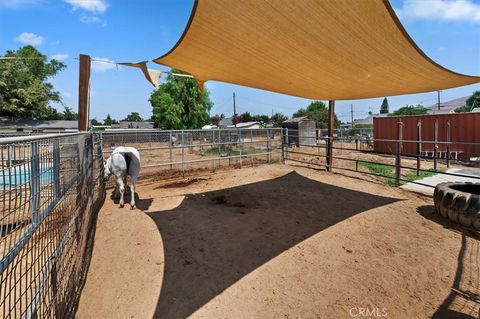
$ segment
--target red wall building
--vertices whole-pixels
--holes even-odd
[[[397,123],[399,119],[402,123],[402,155],[417,155],[419,143],[417,141],[418,137],[417,126],[420,122],[421,143],[420,144],[423,155],[432,156],[435,148],[434,143],[425,143],[425,141],[435,141],[435,122],[438,121],[437,137],[437,141],[442,142],[450,141],[450,158],[457,156],[461,161],[469,161],[471,157],[480,157],[480,113],[450,113],[448,114],[439,114],[411,116],[397,116],[378,118],[374,118],[373,124],[374,136],[374,151],[382,153],[395,153],[396,149],[396,142],[380,141],[383,140],[398,140]],[[437,144],[437,157],[446,158],[447,146],[444,144]],[[469,143],[478,143],[478,145],[466,145],[458,144],[458,142]],[[448,122],[450,125],[450,139],[448,138]],[[416,141],[412,143],[406,141]]]

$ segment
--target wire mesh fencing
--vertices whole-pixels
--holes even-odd
[[[1,318],[32,318],[73,317],[90,258],[95,217],[105,198],[103,178],[103,163],[100,139],[96,134],[59,134],[46,136],[5,138],[0,140],[0,314]]]
[[[198,170],[214,170],[224,167],[239,167],[264,163],[279,162],[282,158],[282,129],[224,129],[202,130],[152,130],[148,131],[142,130],[114,131],[101,133],[105,159],[117,146],[131,146],[137,148],[140,153],[142,170],[153,170],[165,174]]]

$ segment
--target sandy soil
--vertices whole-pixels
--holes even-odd
[[[414,195],[399,189],[335,174],[276,164],[200,175],[186,179],[144,179],[138,189],[137,210],[120,209],[109,197],[99,215],[92,260],[77,314],[78,318],[184,318],[189,316],[197,318],[359,318],[361,313],[392,318],[477,318],[479,310],[480,273],[479,240],[478,234],[454,225],[434,214],[431,199]]]

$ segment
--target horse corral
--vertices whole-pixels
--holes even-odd
[[[379,184],[313,170],[274,164],[171,179],[160,181],[154,176],[144,178],[138,187],[137,211],[119,210],[114,202],[108,199],[99,216],[92,262],[78,312],[78,318],[136,317],[183,318],[249,317],[304,317],[346,318],[364,308],[386,314],[390,318],[424,318],[434,316],[447,319],[456,313],[476,315],[479,305],[459,291],[475,291],[480,283],[478,277],[478,241],[473,234],[465,234],[453,224],[435,215],[431,200]]]
[[[308,144],[289,145],[287,137],[295,136],[295,130],[267,129],[233,130],[201,130],[84,134],[48,138],[34,137],[3,146],[3,172],[2,267],[1,311],[14,317],[31,313],[46,316],[75,314],[80,318],[141,317],[183,318],[188,317],[348,317],[366,311],[393,317],[451,317],[455,315],[475,315],[479,312],[478,293],[478,233],[437,216],[431,198],[412,194],[398,188],[386,187],[384,177],[370,174],[359,163],[376,163],[395,168],[397,157],[372,153],[370,142],[335,138],[333,174],[324,171],[327,140],[317,133]],[[141,173],[136,191],[126,194],[125,201],[135,200],[135,209],[119,208],[112,181],[104,186],[102,164],[118,146],[135,147],[141,156]],[[401,167],[414,171],[417,158],[403,158]],[[51,247],[40,257],[35,252],[38,247]],[[432,161],[424,160],[422,169],[431,169]],[[11,282],[14,275],[22,278],[22,282]],[[105,192],[106,199],[95,223]],[[442,169],[446,164],[439,162],[437,168]],[[403,172],[400,179],[409,177]]]

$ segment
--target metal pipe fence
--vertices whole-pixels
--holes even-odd
[[[49,318],[70,317],[74,315],[81,288],[85,278],[90,258],[95,219],[105,197],[103,177],[103,163],[100,139],[98,135],[77,133],[49,135],[30,137],[16,137],[0,139],[0,317],[5,318],[29,318],[34,317]]]
[[[282,138],[282,129],[274,128],[270,129],[224,129],[202,130],[156,130],[144,131],[140,130],[118,131],[108,131],[100,133],[104,151],[104,157],[108,157],[116,146],[133,146],[139,150],[141,157],[141,167],[166,172],[179,172],[183,174],[187,171],[201,169],[217,169],[223,166],[237,166],[252,165],[260,163],[267,163],[281,160]]]
[[[447,176],[466,177],[480,181],[480,175],[458,173],[446,171],[452,163],[458,168],[464,168],[468,163],[461,161],[452,149],[467,146],[480,146],[479,142],[456,142],[436,140],[432,141],[422,140],[402,140],[402,125],[398,123],[398,139],[381,139],[367,138],[357,139],[350,137],[332,137],[333,160],[332,169],[386,178],[393,185],[399,185],[404,182],[408,182],[429,187],[435,187],[416,180],[424,174],[441,174]],[[329,138],[321,135],[314,136],[308,136],[297,130],[288,129],[284,131],[283,148],[284,160],[298,163],[312,167],[321,167],[327,170],[327,147]],[[394,146],[387,152],[375,152],[373,143],[389,143]],[[403,144],[412,143],[421,145],[417,148],[417,153],[406,153],[403,149]],[[438,149],[438,145],[445,145],[447,151],[434,151],[429,153],[422,150],[422,145],[434,145],[433,149]],[[303,141],[302,145],[299,141]]]

